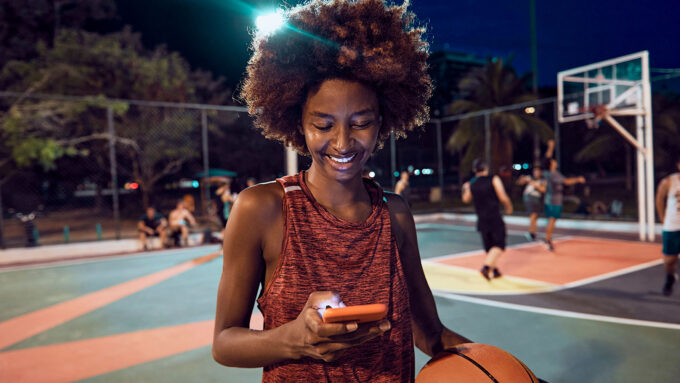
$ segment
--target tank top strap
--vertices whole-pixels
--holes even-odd
[[[296,175],[291,175],[283,177],[276,179],[276,182],[280,184],[284,190],[284,193],[288,193],[298,191],[302,191],[300,184],[300,174],[294,174]]]

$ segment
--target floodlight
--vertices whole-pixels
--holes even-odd
[[[267,13],[261,15],[257,17],[255,23],[258,33],[264,35],[272,33],[285,24],[284,16],[282,10],[277,10],[274,12]]]

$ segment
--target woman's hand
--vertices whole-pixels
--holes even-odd
[[[391,328],[390,322],[386,320],[359,325],[355,322],[335,323],[323,323],[320,313],[328,306],[335,307],[343,307],[340,297],[334,292],[327,291],[311,293],[303,309],[295,320],[283,326],[288,327],[286,331],[288,342],[292,350],[292,357],[296,359],[304,357],[309,357],[330,362],[338,359],[345,350],[363,343],[383,334]]]

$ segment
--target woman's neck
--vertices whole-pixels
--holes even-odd
[[[346,206],[364,202],[370,203],[370,196],[364,185],[364,183],[360,174],[353,178],[342,182],[328,177],[316,171],[312,165],[304,174],[306,184],[312,194],[317,202],[326,208],[333,208]]]

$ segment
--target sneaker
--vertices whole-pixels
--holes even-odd
[[[536,241],[536,234],[534,233],[526,232],[524,235],[527,240],[527,241],[532,242]]]
[[[551,251],[552,253],[554,250],[554,246],[551,240],[544,240],[543,242],[547,250]]]
[[[677,278],[677,274],[673,274],[671,275],[667,275],[665,284],[664,284],[662,292],[664,296],[669,296],[671,295],[673,290],[673,286]]]
[[[480,272],[484,278],[488,281],[490,281],[490,279],[489,274],[490,270],[489,266],[484,265],[480,270]]]
[[[502,275],[499,270],[498,268],[493,268],[493,274],[492,272],[493,278],[498,278],[502,276]]]

